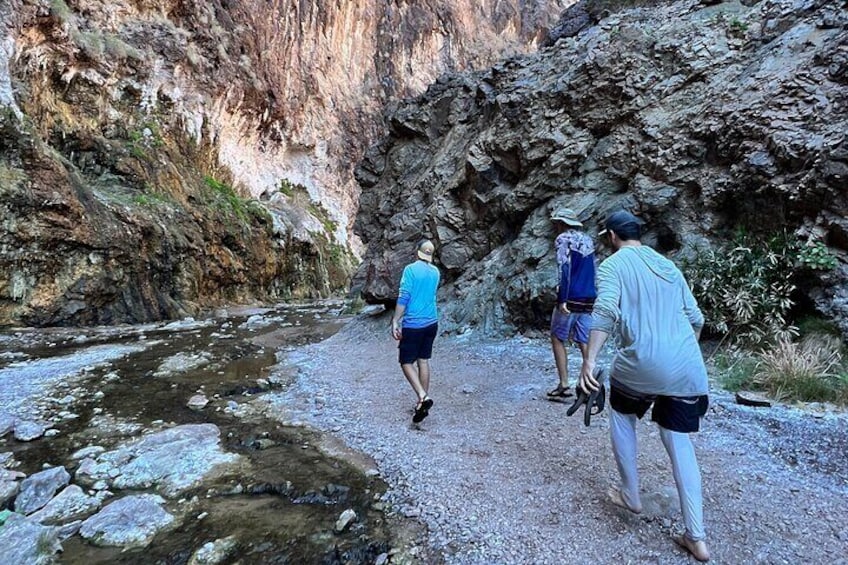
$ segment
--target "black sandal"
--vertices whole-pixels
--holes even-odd
[[[546,396],[550,399],[564,398],[573,396],[574,394],[569,387],[565,387],[557,386],[556,388],[548,392]]]
[[[429,414],[429,410],[434,405],[433,400],[428,397],[426,397],[416,406],[414,414],[412,419],[413,423],[419,423],[425,419]]]
[[[594,371],[594,377],[601,383],[598,389],[588,394],[580,387],[576,387],[578,395],[571,407],[567,410],[566,415],[571,416],[578,410],[580,406],[585,405],[584,419],[584,423],[587,428],[590,424],[591,416],[596,415],[603,411],[605,404],[606,391],[603,382],[605,379],[605,371],[599,368]]]

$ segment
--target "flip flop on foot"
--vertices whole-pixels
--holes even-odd
[[[641,507],[632,507],[626,503],[619,488],[610,487],[607,492],[608,498],[612,504],[624,509],[635,514],[639,514],[643,511]]]
[[[558,386],[552,390],[547,393],[547,398],[552,399],[563,398],[573,396],[573,392],[567,387]]]
[[[433,401],[429,397],[425,397],[424,399],[420,401],[416,408],[412,419],[413,423],[419,423],[425,419],[429,414],[429,410],[433,405]]]
[[[680,535],[673,538],[678,545],[687,551],[697,560],[703,562],[709,561],[710,557],[708,549],[705,542],[703,540],[697,541],[692,541],[684,535]]]

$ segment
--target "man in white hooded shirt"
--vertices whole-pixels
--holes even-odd
[[[613,503],[635,513],[641,512],[636,442],[636,424],[653,404],[652,420],[658,424],[662,440],[671,460],[686,530],[676,541],[700,561],[710,560],[703,523],[701,476],[689,434],[698,431],[700,419],[706,412],[708,403],[708,383],[706,370],[698,341],[704,318],[682,274],[673,263],[640,242],[642,221],[623,209],[608,217],[603,233],[607,233],[615,252],[600,265],[598,272],[598,295],[594,308],[591,332],[579,384],[587,392],[600,387],[594,375],[597,354],[610,334],[618,332],[618,343],[610,374],[611,436],[613,451],[621,479],[620,486],[609,491]]]

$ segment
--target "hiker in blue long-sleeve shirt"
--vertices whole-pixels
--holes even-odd
[[[594,243],[588,235],[580,229],[583,225],[571,209],[559,209],[552,214],[551,219],[558,225],[560,232],[555,241],[556,257],[559,268],[558,300],[551,317],[551,343],[559,380],[557,386],[546,395],[552,399],[573,396],[568,384],[568,357],[566,343],[571,342],[576,343],[584,358],[589,337],[592,310],[596,295]]]
[[[416,245],[417,260],[404,268],[400,283],[399,293],[391,328],[392,337],[399,341],[399,362],[405,377],[415,392],[418,398],[413,417],[413,422],[418,423],[427,417],[434,401],[428,396],[430,380],[430,369],[429,360],[432,354],[432,346],[438,331],[438,315],[436,301],[436,294],[440,278],[440,273],[437,267],[432,264],[435,245],[429,240],[422,240]]]

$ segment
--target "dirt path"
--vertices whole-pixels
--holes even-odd
[[[688,558],[670,539],[671,533],[683,529],[669,465],[654,425],[644,422],[640,425],[640,467],[646,512],[637,518],[606,503],[604,493],[617,477],[609,445],[607,414],[594,418],[591,427],[585,428],[580,417],[565,418],[566,405],[544,400],[544,392],[553,385],[554,366],[545,340],[518,338],[502,341],[482,341],[472,337],[438,338],[435,348],[431,394],[436,403],[429,418],[417,429],[409,422],[414,398],[397,365],[395,344],[388,336],[388,317],[357,320],[327,341],[290,352],[289,359],[301,366],[302,376],[290,391],[271,400],[281,420],[304,421],[342,437],[351,447],[373,456],[391,489],[386,498],[393,512],[420,519],[429,529],[423,561],[455,563],[686,563]],[[848,420],[844,414],[813,415],[795,409],[777,408],[759,412],[736,406],[729,395],[718,392],[695,442],[704,477],[706,522],[714,563],[848,563],[848,463],[846,459]]]

